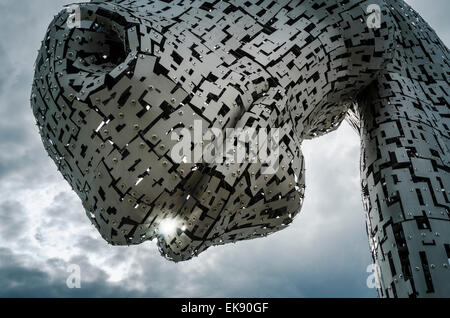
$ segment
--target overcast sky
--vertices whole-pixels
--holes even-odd
[[[79,199],[59,174],[54,164],[47,156],[42,145],[29,104],[29,98],[35,58],[48,23],[64,4],[77,1],[51,0],[1,0],[0,8],[0,152],[0,297],[20,296],[35,297],[100,297],[104,296],[185,297],[376,297],[376,292],[366,286],[366,268],[371,263],[359,187],[359,138],[345,122],[337,131],[319,139],[303,143],[306,162],[306,197],[302,211],[290,227],[266,238],[211,248],[192,261],[176,264],[167,261],[160,256],[153,241],[131,247],[112,247],[106,244],[86,217]],[[447,45],[450,43],[449,0],[409,0],[413,5],[435,29]],[[81,270],[81,289],[70,289],[66,287],[67,269],[70,264],[78,264]]]

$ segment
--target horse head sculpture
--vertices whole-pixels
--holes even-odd
[[[87,214],[104,239],[114,245],[138,244],[156,238],[162,255],[173,261],[188,260],[211,246],[265,236],[288,226],[301,208],[305,186],[302,141],[336,130],[346,117],[360,135],[362,143],[361,170],[363,199],[372,254],[380,269],[380,297],[450,295],[450,257],[449,184],[449,51],[422,18],[402,1],[321,0],[245,1],[166,1],[116,0],[74,4],[56,16],[50,25],[37,59],[31,102],[45,148],[83,203]]]

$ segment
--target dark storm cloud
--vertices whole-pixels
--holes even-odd
[[[94,271],[89,275],[96,276],[96,280],[82,282],[81,289],[69,289],[66,284],[67,275],[64,270],[67,266],[66,262],[56,259],[52,259],[47,262],[55,270],[52,275],[36,266],[28,266],[24,264],[25,256],[12,252],[8,249],[0,248],[0,280],[0,297],[135,297],[142,296],[140,292],[126,290],[117,284],[107,283],[107,275],[100,270],[89,265],[89,262],[82,259],[77,259],[73,260],[80,264],[82,269],[81,274],[85,276],[87,271]]]

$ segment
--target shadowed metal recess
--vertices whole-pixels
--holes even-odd
[[[62,174],[83,202],[87,215],[105,240],[114,245],[138,244],[156,238],[162,255],[173,261],[189,260],[211,246],[266,236],[287,227],[301,208],[305,188],[302,140],[318,137],[336,129],[346,117],[361,137],[361,185],[371,253],[380,270],[379,297],[417,297],[450,296],[449,143],[449,51],[425,21],[402,0],[220,1],[116,1],[81,3],[77,10],[82,22],[75,27],[68,23],[71,13],[64,9],[51,22],[38,55],[32,91],[31,104],[45,148]],[[175,162],[170,155],[176,142],[170,135],[177,128],[193,129],[194,121],[201,121],[203,131],[212,127],[221,129],[250,127],[280,130],[278,163],[273,174],[261,174],[262,163],[249,160],[220,164]],[[381,26],[369,29],[367,7],[375,3],[380,7]]]

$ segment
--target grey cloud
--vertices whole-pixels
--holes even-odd
[[[28,266],[24,264],[24,257],[12,252],[8,249],[1,248],[0,251],[0,258],[2,261],[0,265],[0,297],[133,297],[140,296],[139,292],[125,290],[117,284],[106,283],[107,275],[98,269],[91,267],[88,263],[78,259],[73,260],[80,263],[82,278],[84,273],[93,270],[95,275],[98,279],[93,281],[82,281],[81,289],[69,289],[66,284],[67,274],[66,270],[69,263],[54,259],[49,261],[58,271],[52,275],[40,269],[39,266]],[[54,263],[58,263],[56,267]]]
[[[0,203],[0,238],[7,241],[20,239],[25,233],[29,220],[24,212],[24,208],[20,202],[13,200],[8,200]]]

